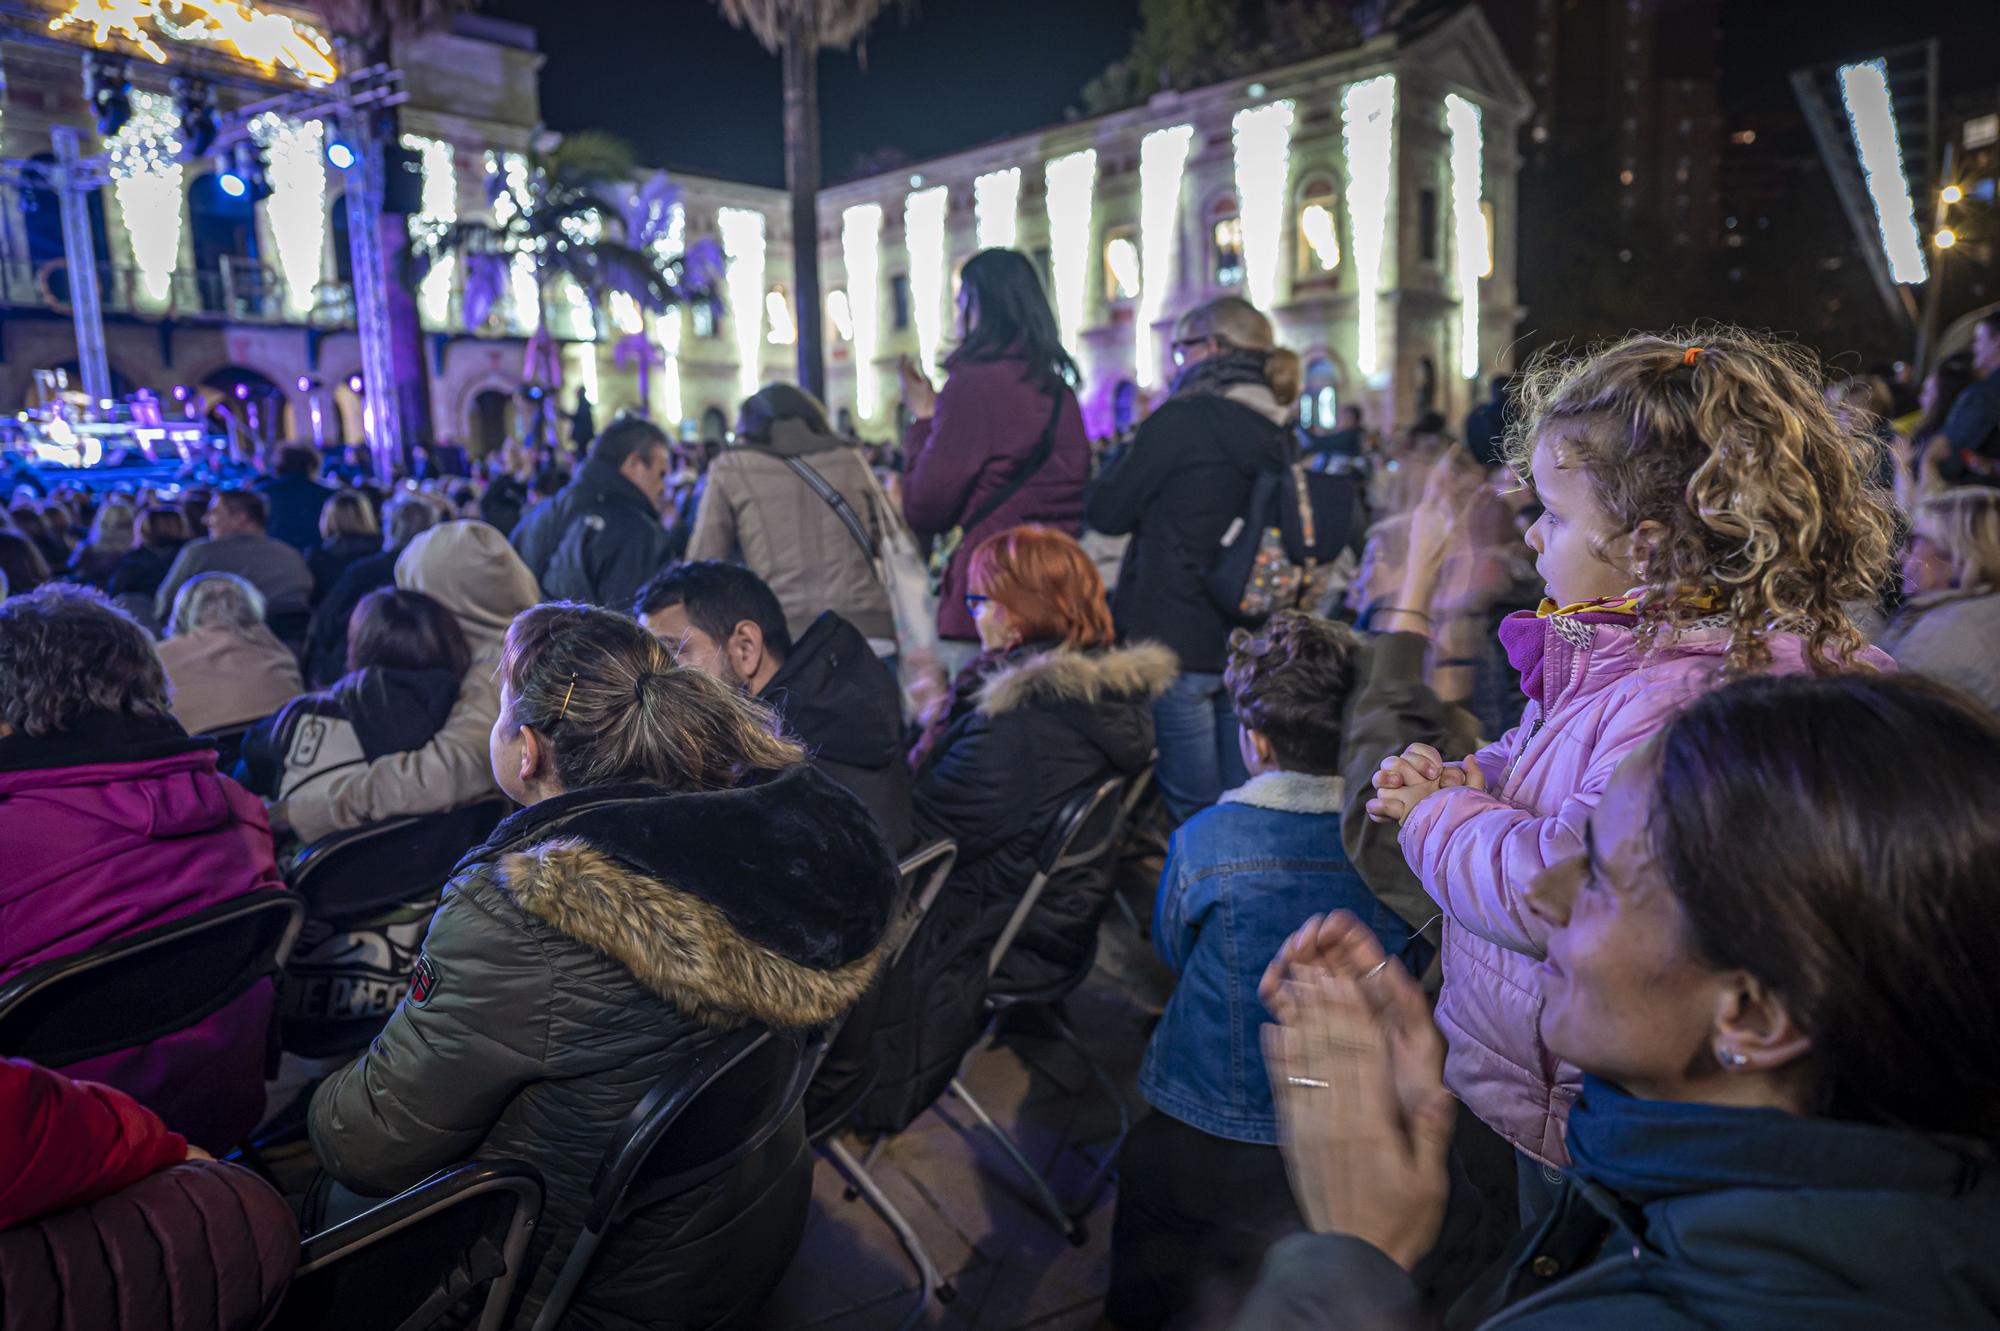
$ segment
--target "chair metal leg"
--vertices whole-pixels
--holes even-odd
[[[1144,941],[1149,941],[1147,932],[1142,926],[1133,907],[1122,892],[1114,890],[1112,894],[1113,901],[1118,910],[1137,937]]]
[[[980,1122],[996,1139],[1004,1151],[1029,1181],[1042,1208],[1072,1245],[1082,1247],[1088,1240],[1084,1226],[1066,1214],[1050,1185],[1040,1172],[1032,1166],[1011,1136],[997,1124],[986,1110],[973,1096],[960,1079],[954,1077],[949,1088],[973,1113]]]
[[[878,1134],[872,1140],[860,1162],[861,1167],[865,1170],[872,1167],[883,1149],[888,1139],[888,1134]],[[862,1196],[861,1190],[851,1182],[843,1190],[843,1200],[851,1203]]]
[[[861,1160],[857,1160],[839,1141],[828,1141],[820,1147],[892,1231],[918,1271],[920,1282],[919,1298],[904,1322],[900,1324],[899,1331],[914,1331],[934,1295],[940,1303],[951,1303],[958,1293],[951,1281],[942,1277],[907,1219],[887,1197]]]
[[[1058,1006],[1048,1010],[1052,1026],[1059,1037],[1077,1053],[1093,1078],[1115,1108],[1119,1122],[1119,1131],[1100,1162],[1096,1165],[1080,1199],[1067,1212],[1072,1219],[1080,1218],[1093,1208],[1109,1180],[1122,1146],[1132,1127],[1130,1112],[1123,1096],[1083,1044]]]

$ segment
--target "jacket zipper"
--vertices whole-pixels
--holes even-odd
[[[1553,705],[1544,704],[1527,736],[1517,748],[1504,773],[1500,791],[1504,794],[1515,772],[1531,744],[1546,723]],[[1579,682],[1586,650],[1578,647],[1574,652],[1574,657],[1568,685],[1561,695],[1566,698]]]

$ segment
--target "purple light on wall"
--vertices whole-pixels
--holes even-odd
[[[249,386],[245,383],[238,383],[234,388],[234,395],[240,401],[247,401],[250,395]]]

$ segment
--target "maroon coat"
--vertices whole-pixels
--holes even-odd
[[[248,892],[281,887],[264,808],[247,790],[217,773],[215,749],[189,741],[172,722],[135,722],[99,713],[64,735],[37,739],[18,733],[0,741],[0,980],[26,968],[155,926]],[[213,1152],[230,1150],[260,1119],[264,1097],[263,1074],[275,994],[267,980],[196,1025],[137,1048],[66,1067],[68,1075],[115,1086],[160,1115],[170,1127]]]
[[[1050,396],[1024,377],[1027,366],[1019,359],[957,364],[939,395],[934,417],[912,422],[905,436],[904,515],[919,534],[939,536],[969,515],[1001,487],[1033,450],[1053,410]],[[1026,523],[1044,523],[1076,536],[1082,529],[1083,491],[1089,477],[1090,451],[1080,407],[1073,392],[1065,388],[1053,451],[1045,465],[976,529],[967,531],[945,579],[938,612],[939,633],[946,638],[975,641],[978,633],[964,604],[969,556],[984,537]]]

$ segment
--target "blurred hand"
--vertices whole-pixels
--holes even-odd
[[[189,1143],[186,1149],[185,1160],[211,1161],[215,1158],[199,1146]]]
[[[278,801],[267,805],[267,813],[271,834],[274,840],[289,835],[293,830],[289,821],[287,804],[283,801]]]
[[[919,365],[907,354],[899,358],[898,367],[901,396],[912,418],[927,419],[934,414],[937,397],[936,389]]]

